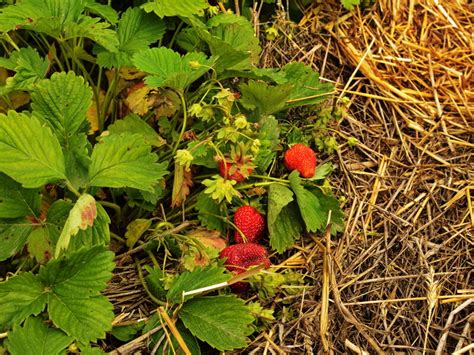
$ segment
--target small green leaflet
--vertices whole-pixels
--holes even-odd
[[[269,186],[268,199],[268,217],[267,221],[271,246],[280,253],[284,252],[287,248],[291,247],[299,236],[302,228],[299,216],[293,202],[293,193],[290,189],[283,185],[277,184],[273,184]]]
[[[9,332],[6,344],[9,351],[12,355],[57,355],[63,353],[65,349],[74,339],[59,330],[48,327],[41,317],[29,317],[22,326],[15,325],[13,331]]]
[[[76,202],[74,206],[69,213],[69,216],[66,222],[56,245],[55,254],[56,259],[60,255],[62,251],[68,249],[71,237],[75,236],[79,231],[79,229],[84,230],[93,225],[95,219],[97,215],[96,203],[94,197],[88,194],[82,194]]]
[[[91,160],[90,157],[90,151],[92,150],[92,146],[88,140],[86,134],[77,134],[69,138],[68,142],[63,147],[63,152],[65,160],[66,170],[66,174],[68,179],[74,187],[78,190],[86,185],[88,181],[88,172]]]
[[[89,171],[89,184],[92,186],[104,186],[117,188],[126,187],[130,187],[150,192],[154,192],[154,185],[167,174],[166,168],[167,162],[156,164],[157,155],[151,152],[151,147],[147,145],[141,135],[124,133],[120,135],[113,135],[103,138],[102,142],[95,145],[92,155],[92,160]]]
[[[321,208],[318,198],[308,190],[304,188],[301,184],[301,179],[299,175],[298,171],[295,170],[289,175],[289,179],[291,187],[296,196],[300,212],[306,226],[306,229],[311,232],[315,232],[320,229],[324,226],[326,222],[325,215]]]
[[[8,281],[0,282],[0,308],[3,312],[0,312],[0,329],[3,329],[15,323],[20,323],[30,315],[36,315],[43,311],[48,297],[44,290],[44,286],[38,278],[30,272],[11,277]]]
[[[204,268],[198,268],[191,272],[185,272],[178,276],[173,282],[167,294],[167,299],[175,303],[180,303],[184,300],[185,302],[194,296],[191,295],[184,298],[182,296],[183,292],[190,291],[204,287],[210,286],[224,282],[230,279],[231,275],[227,273],[225,268],[212,266],[208,266]]]
[[[334,236],[338,232],[344,231],[344,215],[340,207],[339,202],[331,193],[325,194],[319,189],[311,189],[310,191],[318,198],[320,202],[321,208],[325,216],[325,225],[329,215],[329,211],[331,210],[331,217],[330,221],[331,225],[331,232]]]
[[[118,19],[118,16],[116,11],[110,6],[98,3],[94,0],[86,0],[85,3],[85,9],[90,12],[101,17],[109,22],[113,24],[117,23]]]
[[[6,260],[8,258],[16,254],[25,244],[30,233],[32,229],[32,225],[24,219],[18,219],[10,220],[0,219],[0,261]]]
[[[261,117],[259,123],[261,127],[259,133],[258,138],[260,141],[260,146],[258,154],[254,161],[254,163],[258,170],[264,173],[268,168],[276,156],[276,149],[280,141],[279,137],[280,133],[280,129],[279,124],[275,117],[270,115]]]
[[[211,196],[203,192],[200,192],[197,198],[197,202],[195,207],[198,212],[198,218],[202,225],[206,227],[210,230],[217,230],[224,234],[226,226],[224,221],[225,215],[222,210],[225,206],[225,204],[219,204],[214,201]]]
[[[147,285],[149,290],[156,298],[164,300],[166,297],[167,292],[164,288],[164,275],[162,270],[158,267],[153,268],[148,265],[143,266],[148,273],[149,274],[145,277],[145,281]]]
[[[171,17],[176,16],[185,17],[189,17],[193,15],[203,15],[203,10],[209,7],[207,0],[178,0],[180,1],[172,0],[151,0],[141,6],[147,12],[154,12],[158,16],[162,18],[165,17]]]
[[[181,91],[185,89],[192,83],[211,69],[212,61],[207,58],[205,54],[196,52],[189,53],[181,57],[178,53],[170,49],[162,47],[144,50],[139,52],[133,56],[133,63],[138,69],[150,74],[145,79],[146,84],[152,87],[166,88],[166,87]]]
[[[360,5],[360,0],[341,0],[341,4],[343,5],[345,9],[349,10],[353,10],[354,8],[354,6]]]
[[[25,114],[17,113],[13,111],[9,111],[7,116],[0,113],[0,152],[0,171],[5,173],[28,188],[36,188],[48,183],[57,181],[65,178],[65,167],[64,158],[58,141],[49,128],[41,125],[38,119],[34,117],[29,117]]]
[[[32,103],[33,113],[50,123],[58,137],[63,143],[67,143],[70,138],[78,133],[87,133],[88,129],[88,125],[84,125],[86,118],[86,113],[91,103],[92,95],[92,90],[85,82],[83,77],[74,75],[74,72],[62,73],[54,73],[51,78],[40,82],[32,93]]]
[[[154,146],[159,147],[165,144],[165,140],[147,123],[136,114],[128,114],[125,118],[117,120],[111,125],[107,128],[111,135],[118,135],[122,133],[139,134],[144,138],[146,144]]]
[[[47,59],[41,57],[36,50],[30,47],[26,47],[12,53],[9,59],[0,58],[0,66],[5,67],[5,68],[16,72],[14,76],[7,79],[6,85],[4,87],[0,87],[0,94],[4,95],[14,90],[31,90],[37,81],[45,77],[49,67],[49,63]]]
[[[129,8],[122,16],[118,23],[118,27],[117,32],[119,41],[118,52],[109,52],[102,48],[98,48],[94,51],[97,53],[97,61],[99,65],[109,68],[119,68],[123,66],[132,66],[132,56],[137,52],[148,48],[149,45],[162,38],[166,30],[165,22],[153,14],[146,14],[141,8]]]
[[[186,302],[180,310],[179,317],[194,336],[208,343],[213,347],[221,351],[243,348],[247,345],[247,336],[251,334],[253,330],[250,326],[254,319],[244,301],[232,295],[224,296],[198,297]]]
[[[264,82],[250,80],[247,84],[243,84],[239,86],[242,96],[240,102],[246,109],[250,110],[257,109],[260,115],[268,115],[279,111],[285,108],[285,103],[289,98],[293,89],[293,86],[289,84],[277,85],[276,86],[270,85]]]
[[[53,250],[50,242],[49,237],[48,229],[43,227],[37,227],[32,231],[28,237],[27,246],[28,244],[28,252],[30,256],[35,258],[37,262],[41,264],[45,264],[51,258],[53,254]]]
[[[5,175],[0,173],[0,218],[16,218],[30,215],[38,217],[39,213],[41,197],[40,191],[37,189],[26,189],[21,187],[21,185],[12,179]]]
[[[333,167],[331,163],[329,162],[326,163],[321,165],[320,165],[316,168],[314,176],[311,178],[309,179],[312,180],[321,180],[328,176],[333,171]]]

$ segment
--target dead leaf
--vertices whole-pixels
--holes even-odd
[[[154,105],[155,109],[155,117],[159,119],[161,117],[171,117],[180,109],[181,105],[181,101],[178,95],[174,91],[170,90],[165,90],[160,92]]]
[[[175,164],[175,171],[173,184],[172,199],[171,207],[173,208],[178,206],[182,204],[186,199],[190,192],[190,189],[193,185],[192,177],[192,173],[190,169],[186,169],[183,165]]]
[[[144,78],[146,74],[143,72],[138,70],[138,69],[131,67],[122,67],[119,71],[120,77],[128,81],[140,79]]]
[[[129,248],[132,248],[145,232],[150,228],[152,221],[148,219],[137,219],[128,224],[126,234],[125,232],[126,244]]]
[[[91,104],[88,109],[86,113],[87,118],[90,124],[90,126],[89,135],[94,133],[98,131],[99,129],[99,120],[97,110],[97,106],[95,97],[93,97]],[[104,90],[100,90],[99,95],[99,105],[102,111],[104,103],[105,99],[105,92]],[[111,113],[111,107],[110,105],[108,114]]]
[[[213,248],[220,252],[227,247],[226,240],[220,236],[220,232],[215,230],[199,229],[191,231],[187,234],[188,236],[196,239],[206,247]]]

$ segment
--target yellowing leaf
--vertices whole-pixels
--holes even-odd
[[[178,206],[182,204],[186,199],[190,192],[190,189],[193,185],[191,169],[187,169],[183,166],[175,163],[175,170],[173,186],[171,207],[173,208]]]
[[[144,233],[150,228],[152,221],[148,219],[137,219],[133,221],[127,226],[127,230],[125,234],[126,241],[126,245],[130,248],[132,248]]]
[[[83,194],[76,202],[74,206],[69,213],[68,219],[67,219],[56,246],[55,255],[56,259],[59,256],[62,250],[67,250],[71,237],[76,235],[80,230],[84,230],[93,225],[94,221],[97,216],[97,212],[96,203],[94,197],[88,194]]]
[[[99,122],[97,110],[97,105],[95,97],[93,97],[91,104],[88,109],[86,114],[88,120],[90,124],[90,129],[89,134],[93,134],[99,130]],[[99,106],[102,110],[105,99],[105,92],[104,90],[100,90],[99,95]],[[109,107],[109,114],[111,111],[111,107]]]
[[[154,105],[158,97],[157,92],[150,87],[145,85],[142,80],[128,89],[128,94],[124,101],[128,108],[134,113],[142,116],[146,114]]]

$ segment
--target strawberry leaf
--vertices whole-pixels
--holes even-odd
[[[288,84],[280,85],[270,85],[264,82],[250,80],[247,84],[243,84],[239,86],[242,96],[240,102],[247,110],[258,110],[257,118],[260,115],[268,115],[280,111],[285,108],[285,103],[290,97],[293,87],[294,86]]]
[[[49,128],[42,125],[36,117],[28,117],[26,114],[9,111],[8,116],[0,114],[0,152],[0,171],[5,173],[28,188],[33,188],[40,187],[44,184],[57,181],[65,178],[65,167],[64,158],[58,141]]]
[[[198,212],[198,218],[202,225],[210,230],[217,230],[224,234],[226,225],[223,219],[225,215],[222,210],[222,206],[225,206],[225,204],[219,204],[214,201],[211,196],[201,191],[197,198],[196,209]]]
[[[154,12],[158,16],[162,18],[165,17],[179,16],[182,17],[189,17],[193,15],[202,14],[204,9],[205,9],[209,6],[206,0],[182,0],[178,1],[174,0],[151,0],[141,6],[147,12]]]
[[[0,262],[16,254],[25,244],[29,235],[32,230],[32,225],[24,220],[26,219],[2,220],[0,218]]]
[[[198,297],[193,299],[185,303],[181,309],[179,315],[184,324],[191,332],[195,336],[201,340],[207,342],[213,347],[221,351],[230,350],[247,346],[247,336],[254,331],[250,326],[254,319],[244,301],[232,295],[226,295],[224,296]]]
[[[30,317],[25,322],[23,326],[17,326],[10,332],[6,342],[7,348],[11,354],[34,355],[55,355],[64,353],[65,348],[74,340],[61,331],[59,330],[48,327],[41,317]]]
[[[191,291],[203,287],[209,286],[227,281],[231,278],[230,274],[226,272],[226,269],[222,267],[209,266],[205,268],[198,268],[191,272],[185,272],[178,276],[173,282],[167,294],[167,299],[175,303],[185,302],[193,297],[192,295],[183,298],[182,293],[186,291]]]
[[[36,315],[43,311],[47,300],[47,295],[44,291],[44,286],[38,278],[30,272],[28,272],[10,278],[6,281],[0,283],[0,308],[3,312],[0,312],[0,329],[4,329],[14,323],[20,323],[30,315]]]
[[[319,189],[311,189],[311,192],[317,197],[320,202],[321,209],[326,217],[324,219],[326,222],[329,216],[329,211],[331,211],[331,217],[330,221],[331,225],[331,233],[334,235],[344,230],[344,215],[340,207],[339,202],[332,194],[325,194]]]
[[[39,216],[40,203],[41,199],[40,191],[36,189],[26,189],[21,187],[21,185],[12,179],[5,175],[0,173],[0,218],[14,218],[23,217],[28,215]]]
[[[311,232],[315,232],[320,229],[324,226],[326,221],[325,214],[320,205],[318,197],[302,186],[298,171],[294,170],[289,176],[289,179],[291,187],[296,196],[300,212],[306,226],[306,229]]]
[[[118,135],[124,133],[139,134],[145,139],[145,143],[153,146],[158,147],[162,146],[165,142],[163,138],[159,136],[157,132],[147,123],[137,115],[133,114],[128,114],[125,118],[115,121],[112,125],[108,126],[108,130],[111,135]]]
[[[278,184],[273,184],[269,186],[268,199],[268,217],[267,221],[268,225],[270,244],[274,250],[275,248],[280,254],[293,245],[295,241],[300,235],[302,228],[301,221],[293,202],[293,192],[285,186]]]
[[[92,90],[84,81],[83,77],[77,76],[72,72],[67,73],[62,72],[53,74],[50,79],[41,81],[32,93],[32,103],[33,113],[36,114],[51,125],[60,140],[63,140],[63,145],[67,143],[69,139],[77,133],[86,133],[88,130],[88,125],[86,119],[86,113],[91,103],[92,95]]]
[[[141,135],[125,133],[120,135],[112,135],[103,139],[103,142],[95,145],[92,155],[92,161],[89,170],[89,180],[91,186],[104,186],[117,188],[126,187],[130,187],[150,192],[154,192],[154,185],[167,174],[166,168],[167,162],[156,164],[157,155],[151,152],[151,147],[147,145]]]

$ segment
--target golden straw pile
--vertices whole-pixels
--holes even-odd
[[[287,21],[284,12],[276,22],[281,35],[275,41],[267,42],[261,60],[268,66],[296,60],[310,64],[319,70],[323,79],[335,82],[338,89],[337,98],[349,97],[350,104],[346,118],[333,127],[339,142],[337,181],[333,181],[337,195],[346,197],[347,226],[343,235],[330,241],[324,236],[316,236],[317,243],[303,251],[315,288],[296,301],[293,309],[300,312],[298,319],[280,326],[270,339],[275,352],[299,353],[326,350],[342,353],[405,353],[468,354],[474,352],[474,118],[474,4],[466,1],[413,1],[377,0],[373,6],[364,10],[342,11],[337,1],[319,2],[310,7],[298,27]],[[349,138],[356,138],[359,143],[353,148],[347,143]]]

